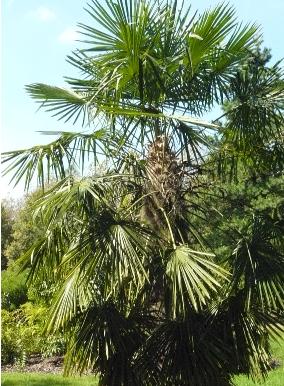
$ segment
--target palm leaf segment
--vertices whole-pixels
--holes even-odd
[[[23,178],[25,182],[25,187],[27,190],[36,176],[39,185],[43,186],[51,181],[66,178],[71,171],[80,167],[84,171],[85,166],[90,164],[90,162],[97,163],[100,156],[105,154],[112,155],[118,153],[118,146],[121,141],[118,137],[116,138],[110,134],[108,130],[102,128],[89,134],[77,132],[44,132],[44,134],[51,135],[57,135],[58,139],[46,145],[40,146],[35,146],[29,149],[19,150],[5,153],[3,156],[3,163],[9,163],[3,174],[13,173],[11,181],[15,181],[15,185]]]

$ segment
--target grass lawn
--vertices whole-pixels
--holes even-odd
[[[88,376],[69,378],[65,378],[59,375],[28,373],[2,373],[1,385],[6,386],[97,386],[97,382],[95,376]],[[239,376],[235,378],[235,386],[254,386],[258,385],[265,386],[284,386],[284,340],[280,343],[273,343],[272,346],[273,357],[279,359],[281,362],[281,366],[276,369],[271,371],[267,379],[264,383],[256,383],[244,376]]]
[[[278,343],[274,342],[271,343],[272,348],[273,358],[277,358],[281,363],[281,366],[274,370],[271,370],[265,382],[254,383],[253,381],[249,379],[245,376],[238,376],[235,380],[236,386],[254,386],[258,385],[265,386],[284,386],[284,339],[282,339],[282,341]]]
[[[60,375],[41,374],[31,373],[2,373],[2,378],[1,385],[6,386],[97,386],[97,382],[95,377],[89,376],[70,378],[64,378]],[[284,386],[284,367],[283,365],[276,370],[271,371],[265,383],[259,383],[255,384],[245,376],[240,376],[236,378],[235,382],[236,386],[254,386],[258,385],[265,386]]]
[[[251,380],[244,376],[240,376],[236,378],[235,382],[236,386],[257,386],[255,385],[264,386],[283,386],[284,384],[284,369],[282,365],[282,368],[276,369],[278,370],[273,370],[270,372],[268,377],[265,382],[261,383],[255,383]]]
[[[65,378],[61,375],[29,373],[2,373],[1,378],[1,385],[6,386],[97,386],[97,382],[95,376],[91,376],[75,377]]]

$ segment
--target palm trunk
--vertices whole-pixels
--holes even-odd
[[[145,200],[144,211],[144,218],[152,227],[155,231],[164,236],[167,235],[169,239],[171,231],[176,235],[176,223],[180,215],[182,208],[182,197],[181,193],[183,182],[183,169],[181,165],[178,161],[175,152],[171,149],[168,138],[164,135],[158,135],[155,139],[149,146],[146,162],[146,173],[148,182],[145,188],[147,194],[149,194]]]

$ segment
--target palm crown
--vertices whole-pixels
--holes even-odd
[[[220,5],[197,16],[182,7],[179,11],[177,1],[151,3],[146,0],[109,0],[104,7],[96,0],[92,0],[87,9],[96,27],[79,24],[88,48],[74,52],[67,60],[82,72],[82,79],[67,78],[69,90],[38,83],[26,87],[30,95],[57,118],[76,123],[80,119],[90,132],[61,132],[56,140],[48,145],[7,153],[4,160],[11,163],[7,171],[13,170],[16,183],[24,177],[27,188],[35,173],[43,186],[51,177],[58,179],[35,204],[34,215],[42,217],[46,225],[46,232],[23,258],[27,265],[31,257],[31,279],[36,276],[56,283],[57,291],[54,295],[47,330],[64,329],[70,338],[66,359],[66,372],[83,371],[90,368],[100,373],[102,384],[113,385],[229,385],[233,374],[243,372],[256,376],[268,370],[267,331],[278,334],[283,306],[283,255],[277,246],[279,238],[273,224],[267,225],[264,219],[253,218],[245,236],[240,235],[235,250],[227,263],[222,263],[203,245],[202,234],[195,226],[195,220],[202,212],[202,201],[194,201],[210,182],[210,174],[204,172],[218,167],[221,177],[239,170],[235,160],[241,159],[243,165],[259,165],[260,151],[252,153],[249,145],[257,140],[259,149],[281,142],[283,122],[283,83],[279,66],[270,71],[256,69],[254,73],[244,65],[257,40],[257,29],[254,25],[241,26],[236,22],[234,10],[226,5]],[[70,168],[79,164],[83,169],[92,156],[95,164],[107,160],[109,167],[82,178],[71,175]],[[227,100],[226,123],[205,121],[203,117],[216,105]],[[220,144],[218,151],[212,151],[211,131],[217,132]],[[276,160],[281,165],[282,156]]]

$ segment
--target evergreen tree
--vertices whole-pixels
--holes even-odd
[[[88,14],[99,27],[80,24],[87,48],[76,51],[67,59],[84,74],[80,79],[67,78],[69,90],[38,83],[27,86],[29,94],[60,119],[77,123],[82,116],[83,125],[91,126],[90,132],[62,132],[52,144],[6,154],[6,160],[15,171],[14,179],[24,178],[27,187],[36,171],[41,184],[52,172],[59,181],[34,203],[34,212],[46,225],[46,232],[26,254],[25,258],[31,262],[31,279],[43,277],[56,283],[58,290],[53,299],[47,331],[63,328],[69,336],[65,367],[67,373],[92,369],[100,374],[100,383],[106,385],[179,385],[214,386],[231,385],[233,374],[246,373],[255,378],[266,374],[269,368],[268,334],[278,335],[283,327],[283,250],[278,247],[279,233],[276,225],[254,215],[236,241],[228,260],[224,261],[209,250],[204,236],[208,230],[205,215],[207,206],[199,199],[208,185],[238,177],[241,167],[257,173],[268,164],[280,173],[284,149],[278,146],[283,130],[283,74],[278,64],[270,70],[262,69],[254,62],[248,66],[248,55],[257,43],[257,29],[254,25],[242,27],[237,23],[234,9],[222,4],[195,17],[188,8],[179,11],[177,1],[151,3],[147,0],[109,1],[103,7],[98,0],[92,0],[88,7]],[[96,164],[104,159],[109,167],[106,171],[77,179],[68,172],[76,162],[84,168],[90,155]],[[202,118],[217,104],[221,105],[226,100],[228,105],[225,122],[208,122]],[[215,132],[221,144],[217,150],[212,148],[211,132]],[[197,224],[195,218],[204,219],[203,225]],[[208,232],[215,233],[213,226]]]

